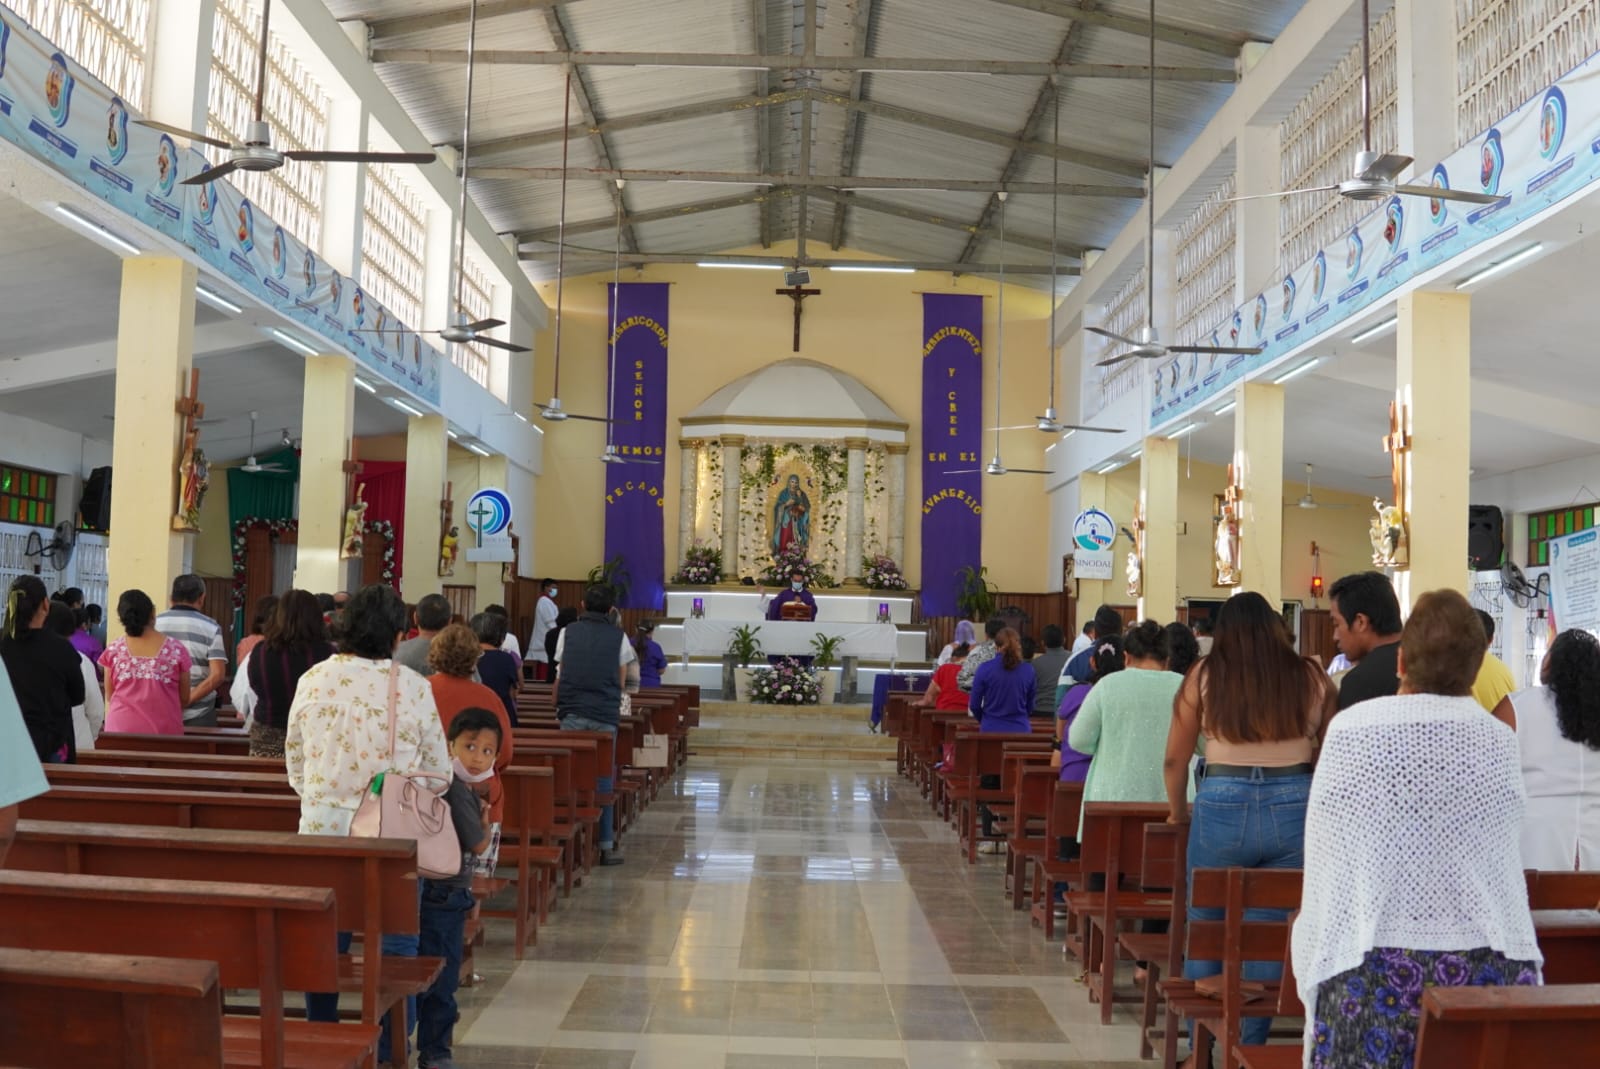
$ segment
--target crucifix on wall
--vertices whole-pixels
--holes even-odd
[[[1408,469],[1412,440],[1408,428],[1409,414],[1406,404],[1393,400],[1390,404],[1390,430],[1383,440],[1384,450],[1390,454],[1393,503],[1387,504],[1378,500],[1374,501],[1375,516],[1370,524],[1370,539],[1373,550],[1373,563],[1380,568],[1404,568],[1408,565],[1409,545],[1409,517],[1406,511],[1408,491]]]
[[[1394,506],[1404,509],[1406,504],[1406,472],[1411,443],[1411,437],[1406,427],[1408,413],[1406,407],[1398,401],[1391,401],[1389,408],[1389,432],[1383,439],[1383,447],[1391,458],[1391,476]]]
[[[794,287],[775,289],[777,295],[789,297],[794,303],[794,321],[793,352],[800,353],[802,306],[804,299],[810,296],[820,295],[822,290],[813,288],[806,288],[797,283]]]

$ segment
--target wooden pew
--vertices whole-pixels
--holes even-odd
[[[30,873],[0,870],[0,945],[34,950],[149,955],[170,954],[216,962],[221,985],[260,992],[260,1018],[228,1017],[222,1022],[225,1065],[269,1069],[353,1069],[373,1057],[379,1035],[376,1026],[285,1021],[284,992],[334,990],[338,984],[337,925],[333,891],[298,887]]]
[[[66,953],[0,948],[0,1056],[7,1065],[70,1066],[74,1069],[222,1069],[222,1006],[216,965],[209,961],[83,953]]]
[[[1562,985],[1543,987],[1431,987],[1424,990],[1415,1069],[1521,1069],[1535,1065],[1579,1067],[1600,1064],[1600,985]]]
[[[259,831],[296,832],[299,826],[300,802],[293,794],[282,795],[105,787],[53,787],[50,791],[21,803],[19,814],[23,819],[85,823],[116,823],[188,828],[208,828]]]
[[[1022,910],[1030,873],[1034,865],[1043,863],[1045,857],[1056,852],[1058,846],[1048,839],[1048,819],[1056,786],[1059,782],[1059,769],[1049,766],[1049,750],[1040,764],[1009,763],[1008,770],[1013,770],[1012,807],[1006,844],[1012,906],[1014,910]]]
[[[1041,858],[1035,865],[1031,912],[1032,922],[1041,925],[1047,940],[1053,940],[1055,923],[1054,888],[1056,884],[1082,883],[1081,856],[1068,860],[1059,858],[1059,845],[1064,838],[1077,842],[1082,806],[1083,782],[1058,782],[1053,791],[1045,829],[1046,848]]]
[[[247,736],[233,733],[211,735],[195,734],[174,735],[119,733],[107,732],[95,744],[106,749],[154,751],[199,754],[224,754],[248,756],[249,741]]]
[[[1526,871],[1530,910],[1600,909],[1600,872],[1586,871]]]
[[[15,870],[85,875],[286,885],[331,890],[335,896],[338,930],[362,933],[363,956],[341,955],[339,990],[362,994],[361,1021],[374,1025],[391,1012],[392,1042],[405,1035],[405,999],[425,992],[439,973],[442,958],[382,956],[382,934],[414,935],[419,932],[416,845],[412,841],[204,829],[182,830],[121,824],[70,824],[22,820],[5,866]]]
[[[554,845],[555,819],[554,772],[548,768],[518,766],[514,764],[501,773],[506,797],[499,862],[501,867],[515,869],[515,904],[511,911],[483,908],[483,916],[510,917],[514,920],[514,956],[518,961],[524,957],[526,946],[536,938],[538,923],[548,916],[549,889],[553,884],[553,873],[561,864],[561,847]]]
[[[1118,942],[1131,959],[1145,962],[1146,975],[1142,987],[1141,1039],[1140,1058],[1153,1058],[1153,1040],[1160,1033],[1164,1048],[1163,1065],[1175,1064],[1177,1036],[1174,1029],[1154,1028],[1160,999],[1160,983],[1163,973],[1175,978],[1181,976],[1187,916],[1187,845],[1189,826],[1151,823],[1144,826],[1141,889],[1148,892],[1164,890],[1171,900],[1167,933],[1122,932]]]
[[[959,840],[964,846],[968,864],[975,864],[980,830],[979,809],[984,807],[1009,809],[1010,795],[1004,788],[1003,777],[1006,751],[1018,752],[1032,746],[1039,753],[1048,755],[1052,740],[1042,734],[1028,733],[983,732],[975,725],[970,728],[963,726],[955,731],[953,758],[949,768],[940,770],[939,776],[945,787],[946,802],[954,809]],[[984,776],[1002,778],[1001,786],[986,788],[981,785]]]
[[[222,771],[285,775],[284,758],[205,754],[154,750],[123,750],[104,747],[79,752],[76,767],[111,766]]]
[[[44,767],[51,786],[105,786],[141,789],[214,790],[245,793],[294,794],[282,769],[275,773],[153,768],[133,766],[53,764]]]

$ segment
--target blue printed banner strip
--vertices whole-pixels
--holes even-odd
[[[666,458],[669,284],[661,283],[622,283],[616,295],[608,285],[608,300],[616,300],[615,323],[608,355],[615,370],[610,392],[613,440],[619,455],[628,463],[603,465],[605,484],[605,560],[621,557],[631,585],[620,607],[653,610],[664,609],[665,566],[663,481]]]
[[[921,572],[922,610],[927,617],[956,615],[962,567],[980,567],[982,546],[982,484],[983,342],[983,298],[975,294],[923,294],[922,405],[923,439],[921,529]]]

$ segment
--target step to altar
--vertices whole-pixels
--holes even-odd
[[[896,748],[895,740],[871,732],[868,722],[868,708],[862,705],[794,706],[708,701],[702,703],[700,725],[690,733],[690,752],[717,759],[822,762],[849,760],[881,761],[894,759]]]

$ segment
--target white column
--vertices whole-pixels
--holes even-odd
[[[740,495],[740,476],[742,461],[742,448],[746,438],[742,435],[724,435],[721,439],[723,450],[723,480],[721,532],[724,577],[737,580],[740,575],[739,551]]]
[[[362,254],[366,166],[354,164],[324,165],[323,186],[321,254],[330,265],[353,279],[359,279]],[[328,117],[328,144],[365,150],[368,143],[368,112],[361,100],[353,95],[341,94],[330,97]]]
[[[1152,313],[1153,323],[1160,337],[1170,344],[1176,337],[1177,318],[1176,313],[1177,272],[1176,259],[1178,236],[1175,231],[1158,229],[1155,232],[1154,253],[1154,278],[1147,280],[1147,300],[1153,296]],[[1154,291],[1148,289],[1153,284]]]
[[[1280,202],[1274,198],[1241,201],[1235,205],[1236,225],[1234,305],[1239,306],[1250,300],[1277,277],[1279,265]],[[1240,197],[1275,192],[1281,189],[1280,143],[1277,126],[1245,126],[1236,139],[1236,195]]]
[[[1417,159],[1410,178],[1421,183],[1429,180],[1432,166],[1456,148],[1457,71],[1459,63],[1456,51],[1455,5],[1429,0],[1397,0],[1395,5],[1398,94],[1397,142]],[[1459,188],[1468,187],[1470,176],[1451,175],[1451,184]]]
[[[865,528],[865,450],[868,444],[865,438],[847,438],[845,442],[847,451],[847,506],[844,573],[847,577],[859,578],[863,548]]]
[[[426,329],[438,329],[453,321],[454,206],[441,203],[430,206],[426,218],[422,304],[423,323],[410,326]],[[441,160],[449,161],[455,158],[449,147],[442,146],[438,149]],[[449,348],[445,343],[439,342],[440,348]]]
[[[887,553],[901,568],[905,568],[906,495],[906,470],[909,445],[902,443],[891,443],[886,446],[888,462],[888,525],[889,529]]]
[[[341,353],[306,358],[303,393],[302,452],[300,468],[298,549],[294,583],[297,587],[315,592],[334,591],[344,587],[344,569],[340,555],[347,498],[348,478],[343,467],[349,455],[353,424],[355,364]]]
[[[146,68],[148,101],[129,101],[130,105],[144,106],[150,118],[200,132],[204,132],[207,112],[215,0],[163,0],[151,6],[149,36],[151,45]]]
[[[415,602],[425,595],[439,592],[441,581],[437,571],[440,549],[440,503],[443,498],[447,473],[448,441],[444,416],[431,415],[407,421],[404,552],[404,568],[401,578],[401,594],[409,602]]]
[[[698,449],[696,441],[681,438],[678,443],[680,454],[680,483],[678,529],[677,560],[681,563],[693,542],[694,521],[698,496]]]

